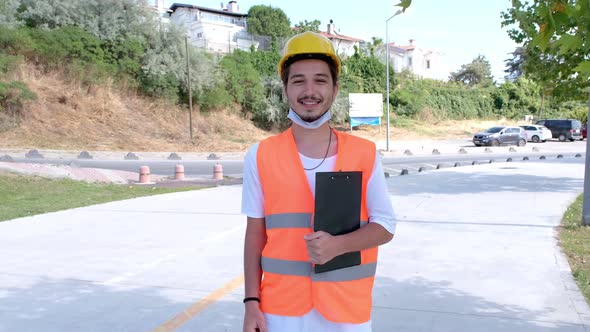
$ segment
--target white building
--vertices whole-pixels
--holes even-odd
[[[163,23],[168,23],[169,21],[169,9],[165,7],[164,0],[149,0],[147,3],[148,8],[157,14],[160,19]]]
[[[335,31],[335,26],[332,19],[327,26],[327,31],[320,33],[329,39],[330,39],[335,49],[337,54],[341,55],[350,56],[354,54],[354,49],[356,45],[357,49],[363,40],[356,38],[343,35],[340,34]]]
[[[206,49],[211,52],[230,53],[235,49],[249,50],[252,45],[257,49],[258,43],[246,30],[246,22],[247,14],[239,13],[239,8],[236,1],[230,1],[226,8],[218,9],[220,10],[191,5],[174,3],[169,9],[170,15],[170,22],[182,27],[189,34],[189,40],[194,46]]]
[[[395,72],[400,72],[404,70],[408,70],[417,76],[423,78],[427,78],[441,80],[448,80],[449,72],[447,65],[443,62],[443,54],[440,52],[435,50],[418,47],[414,44],[415,40],[411,39],[409,41],[409,45],[397,45],[394,43],[389,43],[389,55],[392,67]]]

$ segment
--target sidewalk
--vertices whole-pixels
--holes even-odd
[[[556,230],[564,210],[583,189],[584,160],[574,158],[560,161],[499,163],[446,169],[387,179],[392,201],[399,220],[395,240],[381,248],[374,293],[373,332],[402,331],[406,332],[431,331],[583,332],[590,328],[590,310],[574,282],[568,264],[557,243]],[[176,331],[240,332],[243,315],[242,258],[245,217],[239,214],[241,186],[225,186],[215,188],[121,201],[19,219],[0,223],[0,297],[0,331],[152,331],[160,326],[162,331],[173,331],[165,322],[183,321]]]
[[[140,160],[166,160],[174,153],[183,160],[243,160],[246,151],[223,152],[193,152],[163,151],[84,151],[37,149],[38,153],[46,159],[78,159],[81,153],[86,152],[94,159],[111,160],[124,160],[128,153],[132,153]],[[469,138],[464,139],[448,140],[391,140],[387,151],[387,141],[376,141],[376,146],[383,156],[393,157],[400,156],[406,156],[408,150],[414,155],[432,155],[434,150],[444,155],[460,154],[462,148],[468,153],[485,153],[486,147],[475,147]],[[582,152],[586,150],[585,141],[567,142],[549,141],[545,143],[528,143],[525,147],[509,146],[487,147],[488,151],[502,153],[508,152],[512,148],[519,152],[530,151],[534,148],[540,152],[572,152]],[[24,158],[32,149],[0,148],[0,157],[8,155],[12,158]]]

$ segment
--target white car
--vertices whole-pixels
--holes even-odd
[[[536,143],[541,142],[545,142],[552,138],[552,132],[547,127],[540,125],[523,125],[519,127],[524,129],[528,140]]]

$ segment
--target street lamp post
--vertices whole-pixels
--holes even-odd
[[[389,50],[389,41],[388,24],[391,19],[396,16],[402,13],[402,10],[398,10],[396,13],[386,20],[386,151],[390,151],[389,145],[390,141],[390,112],[389,107],[390,109],[389,96],[389,65],[390,61]]]

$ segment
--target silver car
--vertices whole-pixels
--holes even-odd
[[[475,134],[473,137],[473,141],[474,145],[479,146],[486,145],[490,146],[509,145],[525,146],[527,140],[526,135],[524,129],[520,127],[508,126],[496,126]]]

